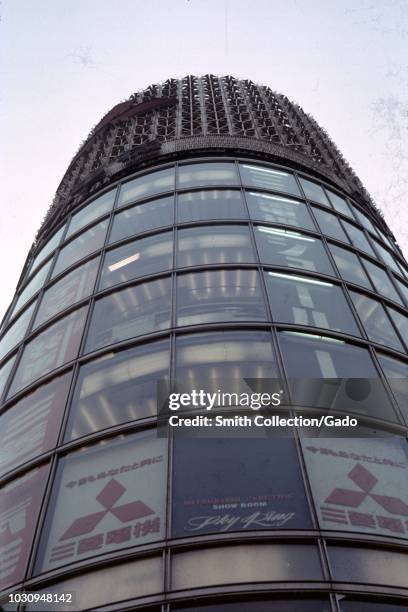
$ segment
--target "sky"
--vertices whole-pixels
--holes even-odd
[[[384,215],[407,257],[408,246],[408,0],[252,0],[69,0],[0,0],[0,268],[1,272],[0,321],[12,298],[27,254],[71,158],[91,129],[111,107],[152,83],[193,74],[228,74],[267,85],[298,103],[324,127],[367,188]]]

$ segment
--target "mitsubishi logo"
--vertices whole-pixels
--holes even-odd
[[[114,506],[127,489],[115,479],[111,479],[101,491],[96,498],[97,502],[105,509],[79,518],[75,520],[62,536],[59,540],[65,540],[74,537],[80,536],[92,532],[104,517],[111,512],[120,522],[124,523],[154,514],[153,510],[141,501],[135,501],[118,506]]]
[[[380,495],[372,492],[379,480],[374,476],[361,464],[357,464],[349,473],[348,476],[361,490],[355,490],[339,488],[335,488],[324,502],[334,504],[356,508],[368,497],[373,500],[389,513],[404,516],[408,516],[408,504],[399,498],[385,495]]]

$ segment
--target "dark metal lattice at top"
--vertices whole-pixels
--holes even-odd
[[[171,79],[134,94],[128,100],[117,105],[96,125],[72,161],[58,189],[53,203],[39,233],[39,237],[49,233],[71,208],[115,178],[142,167],[147,161],[177,153],[178,157],[185,151],[248,151],[277,160],[282,159],[299,167],[303,166],[344,189],[377,216],[373,202],[360,181],[330,138],[314,119],[284,95],[274,92],[268,87],[227,76],[206,75],[201,77],[187,76],[182,79]]]

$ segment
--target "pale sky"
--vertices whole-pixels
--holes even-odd
[[[402,249],[408,255],[408,0],[252,0],[68,0],[3,0],[0,4],[0,77],[1,182],[0,260],[1,270],[0,321],[12,297],[27,253],[69,162],[90,130],[111,107],[134,92],[171,77],[179,78],[189,74],[229,74],[264,84],[296,101],[326,129],[382,210]]]

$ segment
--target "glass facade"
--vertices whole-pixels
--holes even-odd
[[[399,611],[407,597],[408,491],[407,294],[404,260],[384,232],[378,215],[370,215],[347,193],[305,171],[242,156],[191,157],[159,164],[105,185],[66,214],[34,252],[0,337],[0,588],[58,595],[73,590],[77,596],[73,608],[60,602],[55,609],[83,610],[107,606],[165,612],[180,610],[312,612],[344,612],[358,610]],[[285,435],[235,436],[222,431],[191,438],[161,429],[159,381],[219,389],[224,380],[243,381],[251,388],[253,379],[277,380],[287,400],[280,410],[286,415],[321,413],[359,417],[358,435],[332,438],[325,428],[309,435],[301,426],[290,426]],[[26,610],[46,609],[29,602]],[[320,386],[305,384],[316,379]]]

